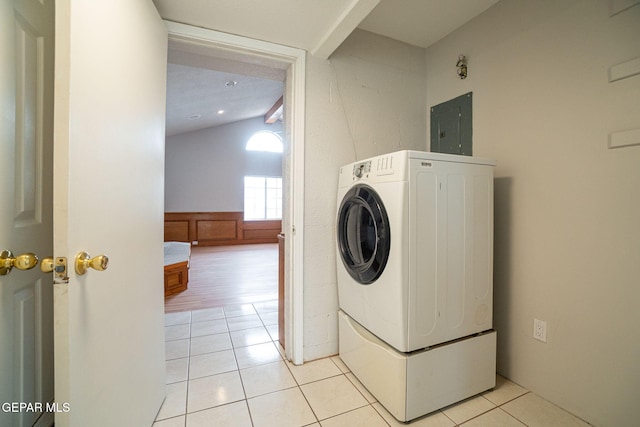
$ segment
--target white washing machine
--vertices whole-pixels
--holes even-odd
[[[471,157],[413,151],[400,151],[351,164],[340,168],[338,195],[337,233],[340,342],[340,355],[356,375],[397,419],[406,421],[493,387],[495,383],[495,332],[492,327],[493,201],[493,161]]]

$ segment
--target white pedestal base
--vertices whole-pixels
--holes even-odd
[[[480,335],[473,336],[423,350],[410,353],[400,353],[369,332],[340,310],[339,315],[339,356],[361,382],[396,419],[406,422],[495,387],[496,349],[496,332],[492,330]]]

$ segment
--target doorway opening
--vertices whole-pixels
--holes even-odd
[[[283,185],[283,215],[281,229],[286,237],[282,246],[283,257],[284,295],[283,304],[284,332],[288,344],[285,350],[287,358],[298,364],[303,363],[302,350],[302,324],[303,232],[303,200],[302,193],[304,186],[304,75],[305,55],[304,51],[245,38],[175,23],[166,22],[169,32],[169,43],[170,61],[185,61],[193,66],[208,67],[217,66],[229,71],[235,67],[246,73],[269,73],[282,76],[284,92],[284,116],[282,133],[284,145],[281,168]]]

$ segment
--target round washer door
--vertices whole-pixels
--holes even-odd
[[[338,234],[337,239],[338,247],[343,264],[350,276],[360,284],[367,285],[375,282],[384,270],[388,259],[390,246],[390,231],[388,217],[383,203],[380,197],[370,186],[360,184],[351,188],[344,197],[338,210],[337,228]]]

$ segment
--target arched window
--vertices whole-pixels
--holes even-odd
[[[283,153],[283,145],[282,138],[274,132],[264,130],[254,133],[247,143],[246,148],[247,151],[258,151],[279,153]]]

